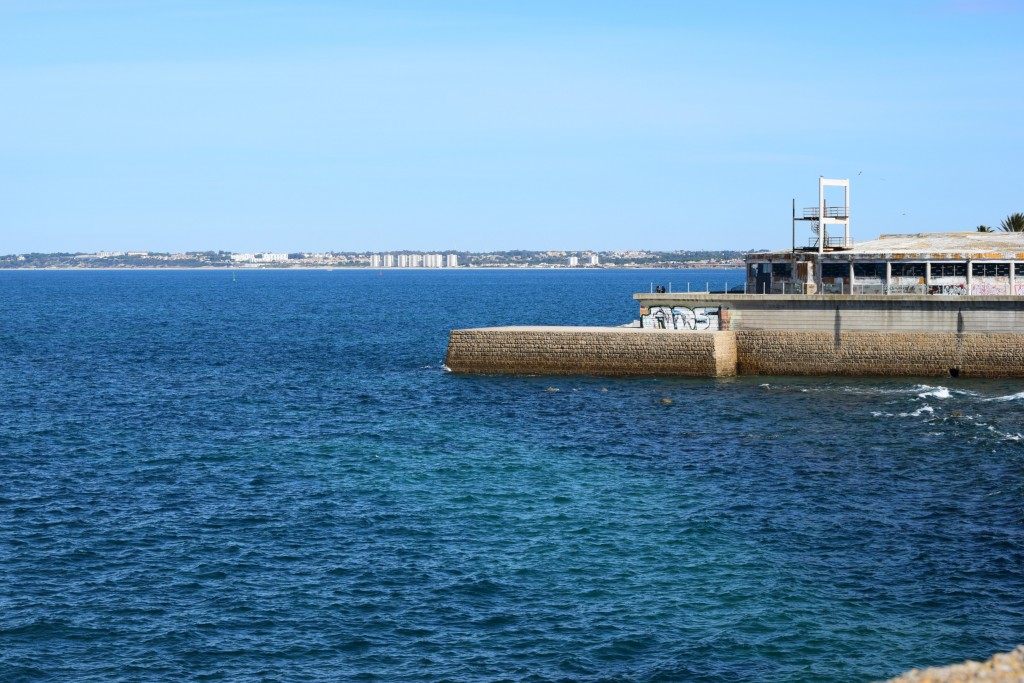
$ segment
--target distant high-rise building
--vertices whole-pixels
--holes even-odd
[[[397,257],[397,266],[400,268],[406,268],[410,267],[410,259],[409,255],[405,254],[399,254]]]
[[[381,256],[378,254],[370,254],[370,268],[381,268]]]
[[[383,264],[383,267],[388,268],[394,267],[394,258],[392,254],[383,254],[382,260]]]
[[[423,256],[420,254],[409,254],[409,266],[407,267],[413,268],[422,267],[423,263]]]
[[[579,263],[578,257],[570,256],[567,260],[568,267],[577,267]]]
[[[600,265],[599,264],[599,256],[596,254],[592,254],[589,258],[589,265],[594,266]]]
[[[454,268],[458,267],[458,256],[455,254],[447,254],[447,268]]]

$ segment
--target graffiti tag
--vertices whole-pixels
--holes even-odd
[[[641,321],[641,327],[648,329],[656,329],[686,331],[693,331],[716,330],[720,329],[719,318],[719,308],[712,308],[700,307],[692,308],[685,306],[651,306],[645,314],[642,310]]]

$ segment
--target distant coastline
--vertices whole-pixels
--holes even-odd
[[[167,253],[142,251],[82,253],[78,252],[34,253],[0,255],[0,270],[126,270],[130,269],[161,270],[181,269],[204,270],[302,269],[309,270],[359,269],[388,270],[441,270],[486,269],[511,270],[534,269],[734,269],[743,267],[745,252],[732,250],[714,251],[663,251],[629,250],[599,252],[593,251],[543,251],[514,250],[491,252],[446,251],[427,253],[405,251],[376,253],[372,252],[347,252],[237,253],[225,251],[202,251]]]
[[[392,267],[348,266],[308,266],[274,265],[238,266],[220,265],[198,266],[16,266],[0,265],[0,271],[30,271],[34,272],[55,271],[75,272],[94,271],[224,271],[228,272],[237,271],[426,271],[439,272],[492,270],[497,271],[575,270],[580,271],[619,270],[695,270],[718,269],[722,270],[741,269],[745,266],[741,260],[736,262],[714,263],[695,262],[684,264],[662,264],[581,266],[573,267],[553,265],[545,266],[460,266],[456,268]]]

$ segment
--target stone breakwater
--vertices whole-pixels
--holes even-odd
[[[485,374],[493,373],[549,375],[668,376],[795,375],[1024,377],[1024,333],[766,331],[680,332],[632,328],[543,327],[508,327],[452,330],[445,364],[454,372]]]
[[[944,667],[929,668],[922,670],[914,669],[898,677],[891,679],[885,683],[1024,683],[1024,646],[1019,646],[1011,652],[997,654],[985,662],[967,661],[961,664]]]
[[[674,334],[633,328],[559,327],[502,327],[451,331],[446,362],[447,367],[455,372],[484,374],[495,373],[551,375],[586,374],[612,376],[721,376],[735,374],[735,337],[727,333],[703,334]]]

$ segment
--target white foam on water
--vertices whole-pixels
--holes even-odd
[[[1024,436],[1020,432],[1016,433],[1002,432],[998,430],[993,426],[989,425],[988,427],[988,431],[1006,440],[1013,441],[1018,441],[1024,440]]]
[[[1024,391],[1014,394],[1005,396],[995,397],[990,398],[985,400],[990,401],[1010,401],[1015,400],[1024,399]]]
[[[920,398],[927,398],[946,399],[951,397],[951,394],[948,388],[940,386],[936,387],[932,387],[928,385],[920,385],[916,388],[924,390],[916,395]]]
[[[934,410],[931,406],[925,405],[910,413],[900,413],[899,416],[902,417],[919,417],[926,413],[933,414]]]
[[[951,393],[971,393],[962,391],[951,392],[948,388],[940,386],[933,386],[925,384],[918,384],[907,387],[897,388],[863,387],[859,386],[850,387],[846,387],[842,390],[848,393],[868,395],[892,395],[897,396],[901,395],[914,394],[923,397],[929,397],[946,398],[950,397]]]

